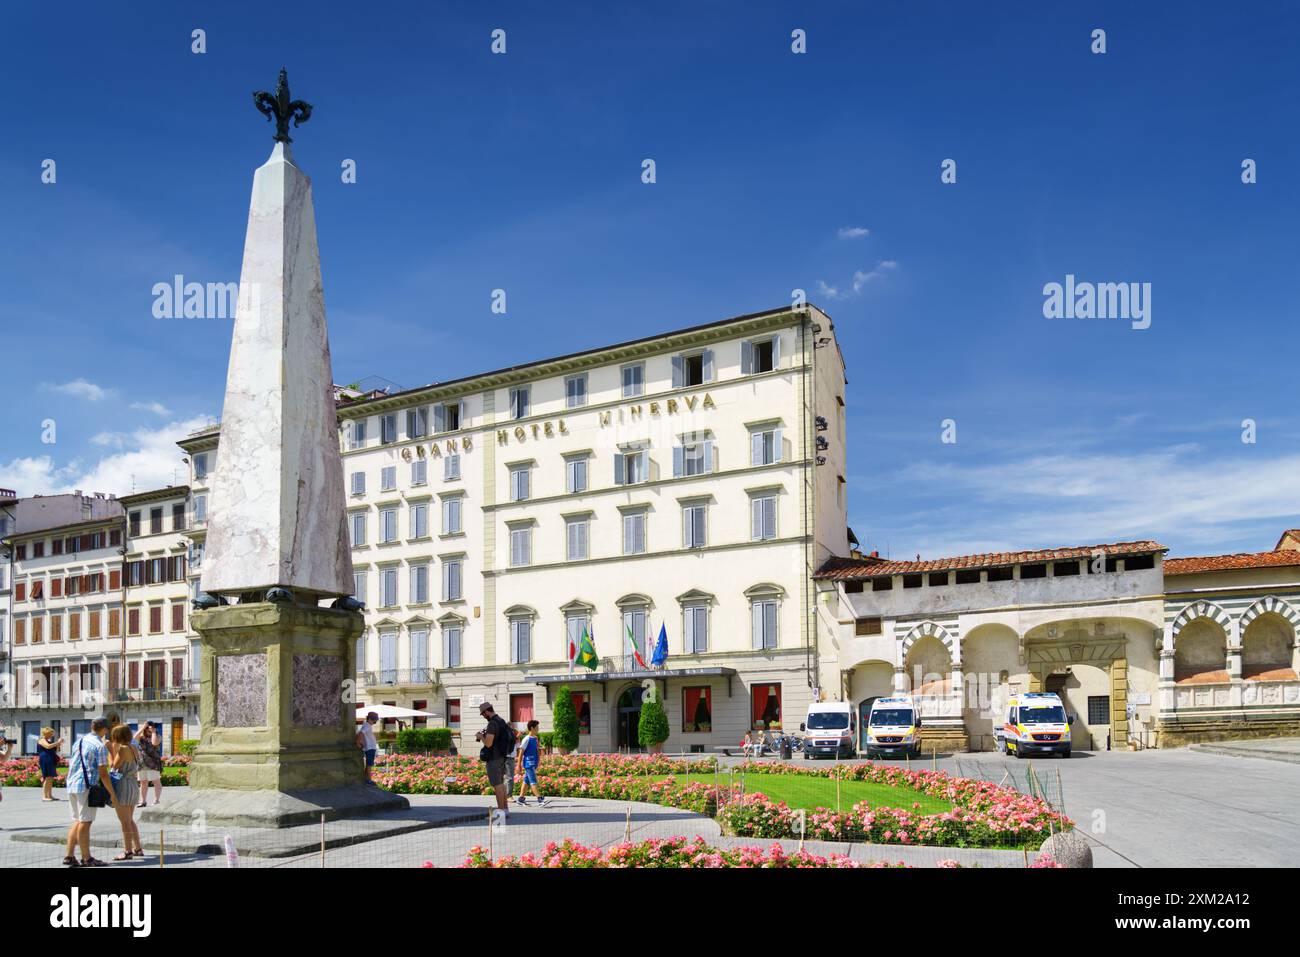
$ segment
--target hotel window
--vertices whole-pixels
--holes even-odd
[[[136,636],[140,635],[140,608],[130,608],[127,614],[127,632],[129,636]]]
[[[624,513],[622,517],[623,521],[623,538],[622,549],[624,555],[643,554],[646,550],[646,522],[647,514],[645,510],[638,510]]]
[[[23,618],[15,618],[13,623],[14,627],[14,644],[26,644],[26,628],[27,620]]]
[[[769,338],[741,341],[741,374],[749,374],[771,372],[780,365],[780,336],[774,336]]]
[[[674,356],[672,360],[673,380],[673,388],[699,386],[714,379],[714,364],[712,350],[704,350],[697,353]]]
[[[682,444],[673,448],[673,477],[694,476],[712,472],[714,467],[714,448],[713,441],[709,439],[696,439],[689,437],[682,437]]]
[[[353,450],[362,448],[365,444],[367,436],[367,419],[363,418],[354,420],[348,420],[347,425],[350,426],[349,448]]]
[[[120,609],[113,608],[108,611],[108,620],[107,637],[121,637],[121,614]]]
[[[688,654],[696,654],[708,652],[708,608],[707,604],[686,605],[683,609],[683,622],[684,652]]]
[[[367,647],[364,631],[356,640],[355,655],[355,666],[358,674],[365,671]]]
[[[531,630],[532,622],[530,618],[516,617],[510,619],[511,651],[511,664],[528,663],[531,659]]]
[[[633,644],[643,658],[648,657],[648,650],[646,646],[646,635],[648,615],[647,609],[643,607],[625,608],[622,615],[622,627],[624,638],[622,644],[626,646],[627,637],[630,633]]]
[[[461,625],[445,625],[442,630],[443,644],[443,667],[448,668],[460,667],[462,660],[462,640],[463,630]],[[451,717],[450,710],[447,718],[450,723]]]
[[[367,525],[366,514],[362,512],[351,513],[351,538],[353,547],[360,547],[367,544],[366,535]]]
[[[62,615],[59,613],[51,613],[49,617],[49,640],[52,642],[62,641],[63,637]]]
[[[565,382],[566,408],[577,408],[587,405],[588,385],[588,377],[586,373],[566,377]]]
[[[780,725],[782,720],[781,707],[782,689],[780,684],[752,685],[751,694],[752,709],[751,713],[754,729],[765,730],[775,725]]]
[[[510,565],[515,567],[531,565],[532,524],[524,526],[510,527]]]
[[[410,583],[410,604],[424,604],[429,602],[428,585],[428,575],[429,569],[428,562],[411,564],[409,573]]]
[[[397,418],[396,413],[390,413],[380,416],[380,436],[381,444],[390,444],[397,441]]]
[[[409,661],[411,669],[418,673],[412,676],[414,680],[421,681],[428,680],[423,673],[428,667],[428,628],[422,627],[411,627],[409,635]],[[424,710],[420,706],[414,710]]]
[[[172,510],[172,529],[175,531],[182,531],[186,529],[185,507],[184,503],[178,503],[173,505]]]
[[[161,605],[152,605],[149,609],[149,630],[150,634],[160,634],[163,630],[163,610]]]
[[[442,601],[458,601],[462,599],[462,561],[458,559],[444,560],[442,567]]]
[[[31,642],[34,644],[43,643],[43,637],[44,619],[40,616],[34,616],[30,619],[31,629]],[[135,634],[138,634],[138,610],[136,613],[136,630]]]
[[[396,466],[389,466],[381,468],[381,484],[380,491],[392,491],[396,490]]]
[[[708,685],[683,688],[683,719],[682,732],[687,733],[706,733],[712,730],[711,707],[711,689]]]
[[[170,605],[171,619],[171,631],[177,633],[185,631],[184,612],[184,605],[180,602],[174,602]]]
[[[92,609],[87,612],[87,639],[96,639],[101,637],[102,621],[102,609]]]
[[[588,558],[589,525],[587,517],[566,519],[566,560],[579,560]]]
[[[637,484],[647,481],[649,469],[648,451],[642,448],[634,450],[621,450],[615,453],[615,474],[614,481],[615,485],[624,485]]]
[[[588,458],[586,454],[566,457],[566,490],[569,494],[586,492],[588,488]]]
[[[406,430],[408,439],[425,437],[428,433],[428,407],[420,407],[406,411]]]
[[[379,666],[379,681],[384,684],[395,684],[397,679],[397,635],[395,631],[388,630],[379,632],[380,661]]]
[[[774,493],[754,496],[751,500],[751,539],[757,541],[774,539],[777,535],[776,526],[776,509],[777,499]]]
[[[409,506],[409,537],[413,539],[420,539],[429,536],[428,523],[428,503],[414,503]]]
[[[684,505],[682,510],[683,520],[683,548],[699,548],[707,545],[706,505],[702,503]]]
[[[460,462],[460,458],[459,454],[452,453],[447,455],[444,459],[444,481],[459,480],[461,477]]]
[[[208,471],[208,457],[207,453],[200,453],[193,456],[193,464],[194,476],[197,481],[206,478]]]
[[[530,414],[530,387],[526,386],[514,387],[509,390],[509,405],[512,419],[518,419],[526,417]]]
[[[367,572],[363,570],[354,570],[353,574],[354,584],[352,596],[364,604],[368,601],[368,587]]]
[[[380,607],[391,607],[397,605],[398,570],[394,567],[381,569],[380,574],[381,592]]]
[[[391,543],[398,541],[397,516],[397,507],[386,507],[379,510],[380,538],[380,543]]]
[[[645,364],[643,362],[625,365],[621,367],[622,397],[627,398],[638,397],[644,395],[645,385]]]
[[[459,728],[461,724],[461,714],[460,699],[449,699],[446,700],[447,720],[448,728]]]
[[[44,597],[44,578],[36,578],[31,581],[31,592],[30,596],[33,601],[43,599]]]
[[[450,535],[462,532],[462,501],[460,496],[442,499],[442,533]]]
[[[71,641],[81,639],[81,614],[77,611],[70,611],[68,614],[68,639]]]
[[[197,641],[193,641],[190,645],[190,663],[191,681],[198,681],[201,677],[201,642]]]
[[[777,602],[775,597],[754,598],[751,603],[751,620],[752,646],[754,650],[773,649],[777,647]]]
[[[434,407],[434,428],[436,433],[452,432],[457,431],[461,428],[465,418],[463,401],[442,404]]]
[[[751,466],[757,466],[773,464],[782,460],[783,430],[779,428],[770,428],[751,432]]]
[[[413,486],[419,486],[427,483],[427,460],[423,459],[417,459],[411,462],[410,469],[410,481]]]
[[[163,510],[160,506],[150,509],[150,534],[161,534],[163,530]]]
[[[589,735],[591,731],[591,709],[590,692],[574,692],[571,697],[578,720],[579,735]]]
[[[566,634],[569,647],[566,651],[567,657],[575,660],[578,652],[581,648],[583,635],[589,629],[589,617],[584,614],[571,614],[566,616]]]
[[[530,479],[531,467],[526,465],[510,466],[509,473],[509,480],[510,500],[515,502],[527,500],[530,496]]]

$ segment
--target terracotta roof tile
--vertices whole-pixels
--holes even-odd
[[[895,575],[961,569],[979,569],[1027,563],[1089,558],[1099,551],[1108,556],[1117,556],[1167,551],[1166,547],[1157,542],[1148,540],[1050,549],[976,554],[918,561],[897,561],[870,557],[856,558],[831,558],[818,570],[815,579],[846,581]]]
[[[1225,570],[1273,567],[1300,566],[1300,550],[1292,549],[1285,549],[1280,551],[1276,551],[1165,559],[1164,570],[1166,576]]]

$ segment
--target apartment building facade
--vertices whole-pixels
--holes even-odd
[[[566,683],[576,696],[584,751],[637,748],[637,720],[646,695],[660,695],[671,725],[667,748],[689,750],[734,743],[754,724],[798,724],[819,681],[812,573],[828,556],[847,553],[843,363],[830,318],[812,308],[774,310],[389,395],[363,396],[339,405],[356,596],[366,603],[366,630],[358,643],[358,700],[415,707],[473,740],[479,702],[490,700],[514,722],[536,717],[549,727],[554,688]],[[180,442],[192,461],[217,454],[217,428]],[[586,634],[601,661],[597,669],[570,668],[570,656]],[[652,665],[661,629],[666,637],[667,661]]]
[[[162,727],[165,752],[171,752],[179,739],[197,731],[197,717],[186,705],[189,648],[184,531],[189,490],[181,486],[105,501],[97,517],[85,521],[13,531],[5,541],[10,551],[11,605],[5,723],[16,731],[22,754],[35,754],[35,739],[42,727],[53,727],[69,744],[88,729],[92,719],[114,710],[130,725],[152,720]]]

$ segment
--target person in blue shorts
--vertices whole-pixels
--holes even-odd
[[[517,762],[523,778],[520,795],[516,801],[521,805],[527,805],[527,793],[530,785],[539,807],[546,807],[546,799],[540,793],[538,786],[537,772],[540,756],[539,723],[536,719],[527,723],[527,734],[519,746],[517,753]]]

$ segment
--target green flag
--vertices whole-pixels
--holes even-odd
[[[586,628],[584,628],[576,659],[577,664],[584,666],[593,671],[598,669],[598,658],[589,634]]]

